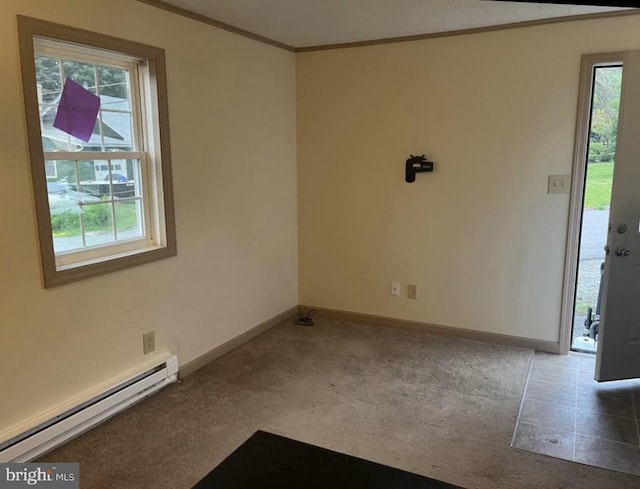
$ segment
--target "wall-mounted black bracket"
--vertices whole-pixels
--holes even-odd
[[[413,156],[415,155],[410,155],[410,158],[406,160],[405,179],[407,183],[413,183],[415,180],[415,174],[423,172],[432,172],[434,168],[434,163],[427,161],[425,155]]]

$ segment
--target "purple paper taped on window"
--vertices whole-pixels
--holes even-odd
[[[53,126],[85,142],[89,141],[94,129],[100,107],[100,98],[84,88],[70,79],[66,79],[57,112]]]

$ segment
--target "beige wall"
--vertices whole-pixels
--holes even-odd
[[[295,55],[130,0],[91,1],[71,0],[3,0],[0,4],[0,178],[0,368],[0,433],[148,360],[142,354],[141,333],[155,329],[157,352],[175,352],[183,364],[258,324],[297,304]],[[17,41],[16,14],[28,15],[162,47],[167,55],[170,120],[178,243],[178,257],[49,290],[42,289],[27,151]]]
[[[571,173],[581,54],[640,48],[640,16],[624,18],[567,23],[397,44],[300,54],[297,58],[299,245],[300,303],[304,304],[558,342],[569,196],[547,194],[547,175]],[[404,183],[404,160],[411,154],[425,153],[437,163],[435,173],[418,175],[415,184]],[[406,283],[418,283],[418,300],[406,299]],[[390,297],[390,281],[402,282],[402,297]]]

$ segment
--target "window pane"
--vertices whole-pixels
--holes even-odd
[[[39,109],[42,143],[44,152],[73,151],[77,151],[82,150],[85,143],[54,127],[53,126],[57,113],[58,107],[57,100],[55,105],[51,104],[40,104]]]
[[[88,203],[111,199],[111,191],[108,179],[108,161],[104,160],[92,160],[88,161],[79,161],[78,165],[80,181],[77,189],[79,193],[79,200],[84,203]]]
[[[55,253],[58,253],[83,248],[80,215],[82,211],[79,202],[79,194],[77,190],[76,161],[56,161],[50,160],[45,163],[56,166],[58,177],[58,181],[48,181],[47,185],[50,219]]]
[[[109,178],[109,162],[106,160],[94,160],[93,162],[94,176],[93,181],[101,182],[106,181],[108,182]],[[106,193],[109,195],[109,192]]]
[[[114,110],[123,110],[127,111],[131,110],[130,101],[129,76],[127,70],[102,66],[97,66],[97,69],[102,108]]]
[[[104,137],[104,145],[105,151],[130,151],[134,150],[134,139],[133,126],[132,122],[133,118],[131,112],[115,112],[107,110],[102,110],[101,113],[103,137]]]
[[[42,56],[35,56],[35,66],[37,86],[39,109],[43,148],[44,152],[65,151],[69,151],[69,138],[67,134],[52,127],[53,126],[63,85],[61,74],[61,61],[57,58]]]
[[[80,85],[92,93],[97,94],[96,87],[95,68],[95,64],[84,63],[66,60],[62,60],[63,75],[65,80],[68,78]]]
[[[58,178],[58,182],[64,182],[74,186],[79,183],[77,173],[77,169],[76,162],[71,160],[57,160],[55,161],[57,168]]]
[[[50,215],[53,241],[55,253],[58,253],[80,249],[83,247],[80,216],[81,212],[80,207],[76,205],[70,206],[59,206],[50,209]]]
[[[78,200],[76,166],[74,161],[58,161],[48,160],[44,165],[56,165],[58,176],[58,181],[48,181],[47,186],[48,200],[50,209],[54,209],[58,207],[67,207],[76,204]]]
[[[133,201],[115,202],[116,220],[116,225],[118,241],[128,240],[142,237],[144,235],[143,230],[143,221],[142,202],[139,200],[131,200]]]
[[[94,161],[80,160],[78,163],[78,169],[79,173],[78,178],[80,185],[82,185],[87,182],[91,182],[91,181],[95,180],[95,176]]]
[[[80,140],[53,126],[58,110],[58,105],[40,105],[40,120],[43,149],[44,152],[68,151],[102,151],[102,141],[100,133],[100,129],[99,120],[97,119],[91,136],[88,142]]]
[[[62,82],[60,68],[60,60],[56,58],[41,56],[36,56],[35,61],[36,77],[39,103],[57,103],[62,90]]]
[[[113,212],[111,203],[102,203],[98,204],[83,205],[83,217],[85,232],[86,246],[94,246],[104,244],[113,243],[115,240],[113,229]]]
[[[129,179],[127,168],[127,160],[111,160],[111,181],[113,196],[116,199],[130,198],[135,197],[135,183]]]

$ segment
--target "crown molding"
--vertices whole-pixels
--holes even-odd
[[[283,49],[290,52],[295,52],[295,48],[286,44],[274,40],[234,26],[204,15],[199,14],[190,10],[175,6],[161,0],[137,0],[138,2],[146,4],[200,22],[231,32],[256,41]]]
[[[341,49],[416,41],[490,32],[545,25],[578,21],[630,16],[640,14],[640,8],[630,11],[618,11],[558,17],[490,26],[432,33],[379,39],[373,40],[341,43],[295,48],[296,53]]]
[[[204,15],[196,13],[190,10],[175,6],[162,0],[136,0],[139,2],[237,34],[241,36],[295,53],[299,53],[360,47],[407,42],[482,33],[493,32],[504,30],[586,20],[592,20],[640,15],[640,9],[586,14],[558,17],[491,26],[423,34],[385,38],[371,40],[299,47],[294,47],[234,26]]]

